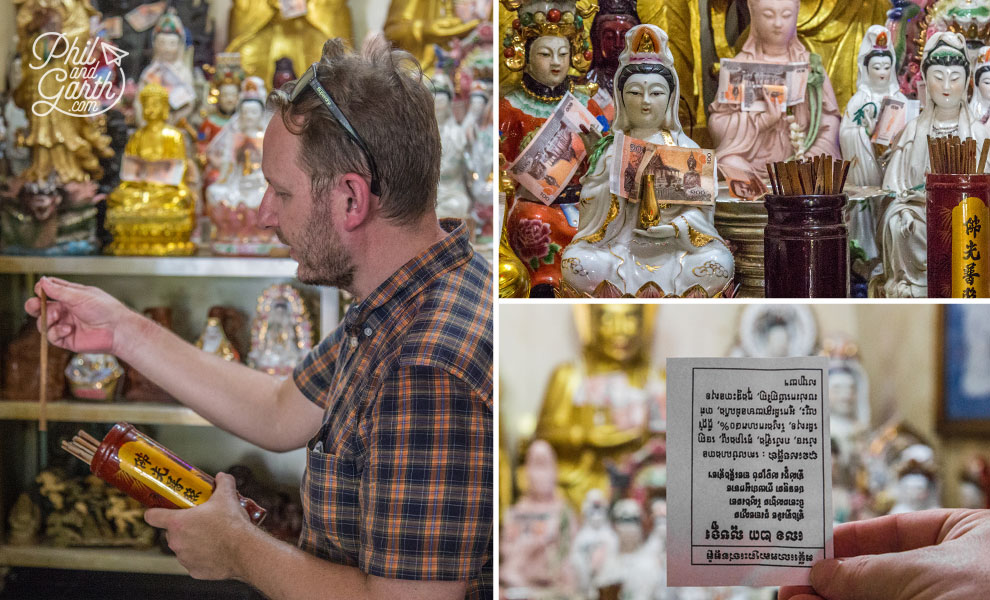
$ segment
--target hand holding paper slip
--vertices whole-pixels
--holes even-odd
[[[551,115],[516,159],[508,167],[508,171],[516,181],[538,199],[548,205],[553,203],[574,176],[587,153],[579,134],[583,125],[588,130],[601,133],[603,126],[586,107],[568,91]]]
[[[781,587],[778,600],[820,600],[824,598],[845,598],[895,600],[919,600],[923,598],[983,598],[990,587],[990,573],[983,568],[987,551],[990,546],[990,510],[936,509],[893,515],[838,525],[834,533],[835,556],[843,561],[827,560],[816,564],[811,573],[813,589],[803,586]]]
[[[668,359],[668,489],[668,586],[748,585],[807,585],[813,563],[833,556],[832,537],[831,460],[827,391],[828,362],[824,357],[770,359],[688,358]]]

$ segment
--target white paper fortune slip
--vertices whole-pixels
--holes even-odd
[[[825,357],[761,359],[735,358],[680,358],[667,360],[668,586],[701,586],[730,585],[771,586],[808,584],[810,568],[818,560],[832,557],[831,447],[829,435],[827,361]]]

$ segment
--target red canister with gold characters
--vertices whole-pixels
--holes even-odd
[[[98,447],[90,465],[92,473],[148,507],[173,509],[188,508],[204,503],[212,494],[215,484],[214,478],[201,470],[185,462],[169,450],[128,423],[117,423],[105,437]],[[260,525],[267,511],[252,500],[239,495],[240,502],[255,525]]]

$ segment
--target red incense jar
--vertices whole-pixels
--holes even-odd
[[[990,251],[990,210],[990,174],[926,174],[927,268],[928,298],[985,298],[990,296],[990,274],[987,262]]]
[[[765,294],[767,298],[845,298],[849,296],[848,232],[842,213],[848,197],[844,194],[830,195],[778,196],[769,194],[764,198],[768,219],[764,232]]]
[[[100,478],[148,507],[173,509],[188,508],[204,503],[212,494],[215,484],[214,477],[185,462],[169,450],[128,423],[117,423],[104,438],[98,447],[90,464],[91,472]],[[266,510],[252,500],[239,495],[240,502],[254,525],[260,525],[266,515]]]

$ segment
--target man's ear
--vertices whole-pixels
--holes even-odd
[[[368,182],[362,177],[355,173],[346,173],[339,178],[336,191],[344,198],[344,212],[341,224],[344,230],[349,232],[354,230],[369,221],[375,210],[376,197],[371,194]]]

